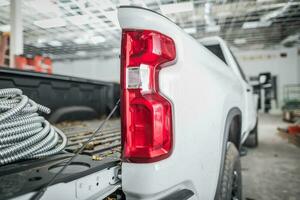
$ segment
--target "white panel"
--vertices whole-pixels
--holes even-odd
[[[295,84],[300,83],[300,66],[297,62],[297,48],[282,48],[284,49],[272,50],[267,50],[239,51],[235,52],[235,54],[240,63],[240,64],[244,71],[247,76],[256,76],[260,73],[265,72],[271,72],[272,74],[277,76],[279,107],[280,108],[283,103],[283,86],[287,84]],[[288,57],[281,57],[280,54],[282,53],[286,53]]]
[[[53,64],[53,73],[56,74],[66,75],[85,78],[106,81],[119,82],[120,76],[120,66],[119,59],[117,58],[113,58],[111,59],[103,60],[97,59],[77,60],[73,61],[55,62]]]

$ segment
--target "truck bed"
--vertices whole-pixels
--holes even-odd
[[[96,135],[94,139],[89,143],[83,152],[83,154],[91,156],[93,160],[100,160],[104,158],[112,155],[117,158],[119,158],[121,141],[120,140],[120,123],[119,119],[113,119],[108,121],[101,133]],[[68,138],[68,143],[65,149],[68,152],[73,153],[77,151],[81,146],[85,142],[86,142],[93,132],[100,124],[103,120],[96,119],[96,120],[65,122],[57,124],[56,126],[65,133]]]
[[[112,109],[119,98],[120,89],[119,84],[95,80],[51,74],[52,75],[47,74],[6,68],[0,66],[0,88],[18,88],[22,90],[24,94],[33,100],[51,109],[50,115],[44,115],[45,118],[52,123],[62,122],[68,120],[87,120],[107,116]],[[119,110],[114,115],[115,117],[119,116]]]
[[[91,133],[111,111],[119,98],[119,84],[114,83],[52,74],[54,75],[4,68],[0,67],[0,88],[18,88],[22,90],[24,94],[38,103],[46,106],[51,109],[51,115],[44,115],[45,118],[64,132],[68,138],[68,143],[65,151],[60,154],[36,160],[26,160],[4,166],[0,166],[0,199],[6,199],[19,196],[36,190],[48,183],[55,174],[61,169],[63,164],[87,140]],[[72,191],[74,188],[74,182],[87,180],[89,176],[95,177],[101,176],[102,180],[96,190],[107,185],[111,185],[112,176],[116,176],[115,172],[118,168],[120,155],[120,133],[119,110],[117,110],[110,121],[106,125],[103,132],[96,135],[95,139],[89,143],[87,147],[65,170],[56,180],[54,184],[63,182],[68,184]],[[85,194],[85,192],[81,192],[80,195]],[[76,191],[81,190],[78,187]],[[93,181],[89,180],[89,184]]]
[[[71,155],[86,141],[96,127],[98,127],[103,119],[93,119],[95,120],[81,121],[66,121],[55,125],[67,135],[68,143],[65,151],[60,154],[37,160],[27,160],[7,165],[0,167],[0,199],[5,199],[14,197],[37,190],[47,183],[62,166]],[[116,118],[108,121],[102,132],[97,134],[95,138],[89,143],[87,147],[56,180],[54,184],[62,182],[66,183],[93,173],[119,165],[121,140],[120,133],[120,122],[118,118]]]

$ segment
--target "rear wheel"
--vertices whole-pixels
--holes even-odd
[[[255,127],[250,133],[248,137],[245,142],[245,146],[253,148],[258,146],[258,130],[257,125],[258,127],[257,123],[259,122],[257,122]]]
[[[233,143],[229,142],[228,141],[228,146],[227,148],[224,166],[224,169],[222,175],[221,183],[221,187],[218,194],[216,199],[221,200],[242,200],[242,196],[241,167],[239,154],[237,149]]]

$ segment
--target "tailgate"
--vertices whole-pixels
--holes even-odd
[[[53,185],[48,188],[42,199],[85,199],[89,198],[94,199],[107,195],[120,187],[118,178],[117,176],[120,168],[119,164],[120,152],[120,126],[119,119],[112,119],[107,124],[102,133],[97,135],[83,152],[68,166],[56,180]],[[64,122],[56,125],[68,136],[68,146],[65,148],[66,152],[60,154],[37,160],[29,160],[7,165],[0,167],[0,199],[4,199],[16,197],[16,199],[28,199],[33,195],[33,191],[37,190],[49,182],[52,177],[62,168],[62,166],[68,159],[87,139],[95,128],[102,120],[90,120],[88,121]]]

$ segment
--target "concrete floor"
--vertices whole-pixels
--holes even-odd
[[[259,133],[259,147],[252,149],[248,149],[248,154],[242,158],[243,192],[243,196],[245,200],[300,200],[300,148],[293,144],[289,143],[287,139],[281,136],[276,130],[278,126],[285,127],[287,124],[282,121],[280,116],[268,115],[264,114],[259,116],[259,125],[258,129]]]

